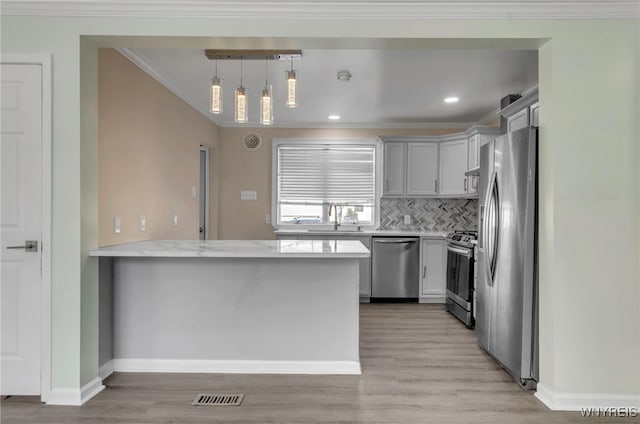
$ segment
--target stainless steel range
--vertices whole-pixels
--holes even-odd
[[[448,234],[445,239],[447,249],[446,294],[446,304],[447,310],[463,322],[469,328],[473,328],[475,323],[473,311],[473,300],[475,287],[474,282],[474,242],[477,238],[477,231],[456,231]]]

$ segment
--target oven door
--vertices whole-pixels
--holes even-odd
[[[447,296],[466,310],[471,310],[471,306],[473,298],[473,268],[474,264],[473,253],[473,249],[454,245],[447,242],[447,269],[446,276]]]

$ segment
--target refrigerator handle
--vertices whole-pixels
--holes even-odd
[[[496,181],[497,175],[494,171],[490,178],[488,188],[485,197],[484,209],[482,217],[482,238],[481,236],[484,253],[482,257],[485,263],[485,267],[487,275],[487,286],[493,286],[493,274],[494,274],[492,265],[495,253],[495,243],[487,242],[487,238],[489,230],[489,213],[491,209],[490,204],[493,194]],[[495,226],[497,223],[494,223],[494,228]]]

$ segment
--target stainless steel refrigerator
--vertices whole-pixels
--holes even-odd
[[[476,330],[479,345],[498,361],[522,386],[531,389],[535,388],[538,377],[537,263],[537,128],[525,128],[500,136],[480,148],[478,268]]]

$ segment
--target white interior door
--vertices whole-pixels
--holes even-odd
[[[42,205],[42,67],[38,65],[23,65],[1,64],[1,139],[0,150],[1,172],[1,186],[0,226],[1,230],[0,273],[1,342],[0,349],[0,394],[5,395],[39,395],[41,384],[41,312],[42,282],[41,271]],[[37,242],[37,252],[22,248],[30,240]]]

